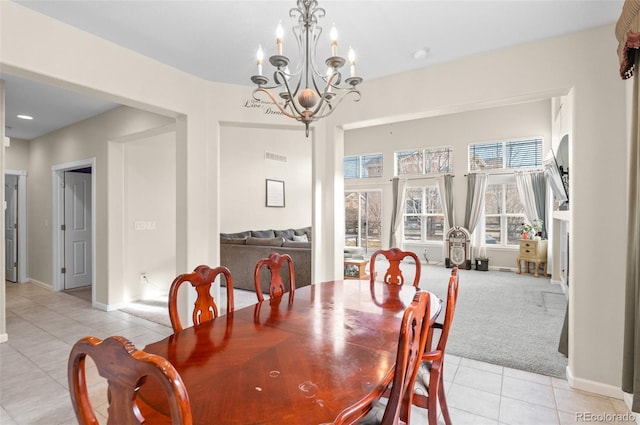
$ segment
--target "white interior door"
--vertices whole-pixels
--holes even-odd
[[[64,260],[64,289],[72,289],[92,284],[92,259],[91,186],[91,173],[80,172],[71,170],[64,172]]]
[[[5,261],[6,271],[6,280],[16,282],[17,280],[17,264],[18,242],[17,238],[18,218],[17,210],[18,179],[18,175],[5,175],[5,200],[6,204],[5,217],[5,251],[6,257]]]

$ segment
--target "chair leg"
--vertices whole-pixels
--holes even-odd
[[[428,422],[429,425],[439,425],[437,420],[438,414],[437,405],[438,393],[441,380],[440,378],[442,375],[438,365],[438,368],[433,368],[432,366],[428,390],[429,393],[428,398],[428,404],[427,408]]]
[[[438,415],[437,408],[437,396],[434,395],[429,396],[428,401],[427,413],[428,415],[428,424],[431,425],[438,425],[437,416]]]
[[[438,398],[441,409],[444,422],[446,425],[450,425],[452,424],[446,400],[443,376],[444,375],[440,374],[439,385],[437,397]]]

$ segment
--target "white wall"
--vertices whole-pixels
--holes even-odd
[[[10,146],[5,148],[5,169],[14,170],[21,170],[26,171],[28,170],[29,154],[29,141],[25,140],[12,138],[10,141]]]
[[[124,228],[123,264],[124,272],[122,285],[125,289],[124,301],[162,294],[167,294],[171,283],[177,274],[176,265],[176,207],[175,130],[124,142],[124,191],[123,202],[125,211]],[[141,273],[146,273],[149,282],[142,283],[140,277]]]
[[[127,107],[120,107],[30,141],[29,172],[27,180],[28,242],[28,277],[44,284],[51,285],[53,281],[52,270],[52,234],[51,221],[52,215],[51,170],[52,166],[96,157],[96,166],[93,171],[96,181],[96,212],[96,242],[96,280],[95,284],[96,302],[109,305],[107,283],[109,276],[107,264],[108,240],[115,230],[109,228],[107,221],[108,202],[107,191],[109,183],[107,152],[109,140],[134,134],[171,123],[173,119]],[[123,302],[123,289],[111,288],[110,294],[118,304]],[[145,169],[150,166],[143,161]]]
[[[551,147],[550,136],[551,125],[550,98],[537,101],[463,112],[345,131],[345,156],[374,153],[383,153],[383,176],[379,178],[362,179],[364,181],[345,180],[345,190],[378,187],[383,189],[383,246],[388,247],[390,230],[389,225],[391,219],[392,193],[389,180],[394,176],[394,152],[402,150],[426,147],[453,146],[454,179],[453,189],[455,216],[455,225],[463,226],[465,210],[467,186],[465,174],[469,171],[467,148],[469,144],[533,137],[543,137],[543,154]],[[490,266],[514,268],[516,264],[517,248],[498,248],[487,246],[487,254],[491,259]],[[432,256],[442,260],[442,243],[428,243]],[[409,180],[408,185],[436,185],[436,179]],[[417,255],[422,255],[423,249],[416,249]],[[421,245],[413,244],[416,248]]]
[[[225,159],[220,163],[220,228],[222,233],[231,233],[249,230],[280,229],[299,228],[311,225],[312,190],[311,179],[311,140],[300,136],[304,134],[303,127],[292,129],[248,127],[225,125],[221,127],[220,156]],[[266,179],[285,181],[285,208],[265,207],[265,183]],[[265,158],[265,152],[286,156],[286,163]]]

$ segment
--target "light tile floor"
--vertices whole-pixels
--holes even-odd
[[[68,354],[74,342],[87,334],[103,338],[115,334],[127,337],[139,348],[172,334],[170,328],[118,311],[108,312],[92,309],[88,301],[63,293],[54,293],[32,284],[20,284],[6,283],[6,295],[8,342],[0,344],[0,425],[51,425],[76,423],[69,397],[66,372]],[[631,425],[628,409],[622,401],[572,389],[563,380],[448,355],[445,364],[445,385],[453,423],[457,425],[534,425],[560,425],[593,422]],[[105,383],[94,373],[88,373],[90,387],[102,424],[106,415]],[[601,415],[582,420],[578,414]],[[423,423],[418,416],[424,416],[419,411],[412,422]]]

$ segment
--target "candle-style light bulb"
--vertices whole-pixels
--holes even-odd
[[[348,54],[348,58],[350,66],[350,75],[351,77],[355,77],[355,53],[354,51],[350,46]]]
[[[332,55],[333,56],[337,56],[337,41],[338,35],[337,30],[334,23],[330,31],[330,34]]]
[[[280,21],[276,29],[277,49],[277,54],[282,56],[283,52],[283,37],[284,31],[281,23]]]
[[[258,75],[262,75],[262,64],[264,57],[264,53],[261,47],[261,45],[260,44],[256,55],[257,59],[258,71]]]

